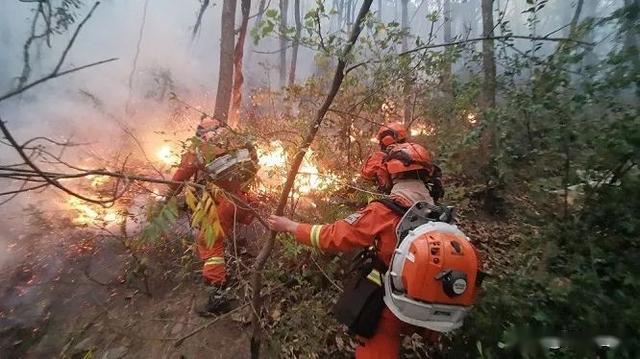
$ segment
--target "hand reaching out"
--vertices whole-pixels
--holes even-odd
[[[279,232],[290,232],[292,233],[296,231],[298,224],[297,222],[293,221],[286,217],[280,216],[271,215],[267,220],[269,224],[271,230]]]

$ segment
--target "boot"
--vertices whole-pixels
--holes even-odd
[[[217,314],[222,314],[230,310],[230,300],[226,289],[220,288],[221,287],[210,286],[207,290],[207,296],[204,302],[196,308],[196,312],[203,317],[209,317],[213,316]]]

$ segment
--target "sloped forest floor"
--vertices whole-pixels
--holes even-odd
[[[200,265],[184,242],[168,240],[146,247],[134,257],[118,240],[90,229],[78,229],[63,220],[45,219],[42,213],[29,213],[33,220],[31,226],[18,228],[3,224],[8,229],[7,238],[12,238],[8,250],[14,258],[0,272],[0,357],[121,358],[125,357],[210,358],[249,358],[250,318],[250,293],[248,281],[253,259],[259,250],[264,230],[255,222],[251,227],[238,230],[235,249],[231,243],[226,246],[231,257],[228,268],[235,297],[234,310],[221,318],[201,318],[193,311],[205,292],[198,273]],[[338,295],[341,282],[349,265],[349,256],[333,257],[321,256],[296,245],[285,237],[277,247],[265,273],[266,311],[264,357],[351,357],[356,343],[331,316],[330,310]],[[472,194],[463,194],[457,204],[459,224],[484,255],[486,269],[498,276],[509,267],[510,255],[523,234],[521,219],[514,215],[488,216],[482,206],[485,201]],[[446,342],[429,346],[418,336],[404,338],[403,357],[440,357]],[[198,329],[202,329],[177,345],[179,340]],[[515,197],[507,206],[519,206]]]

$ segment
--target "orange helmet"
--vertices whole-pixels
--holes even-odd
[[[420,145],[413,143],[401,143],[391,146],[385,159],[387,171],[393,176],[400,173],[417,170],[426,170],[431,173],[432,167],[432,160],[431,155],[427,149]]]
[[[398,122],[394,122],[386,125],[381,126],[376,136],[380,144],[383,148],[392,144],[405,142],[408,137],[407,132],[405,126]]]

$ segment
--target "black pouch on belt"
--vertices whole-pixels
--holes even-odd
[[[367,338],[372,337],[376,330],[383,310],[385,306],[383,299],[384,293],[384,288],[382,284],[381,272],[376,267],[377,258],[367,257],[364,260],[360,259],[360,263],[356,262],[357,268],[357,275],[346,283],[343,293],[334,307],[333,311],[338,321],[347,326],[352,334],[358,335]],[[369,256],[371,255],[361,253],[359,257]]]

